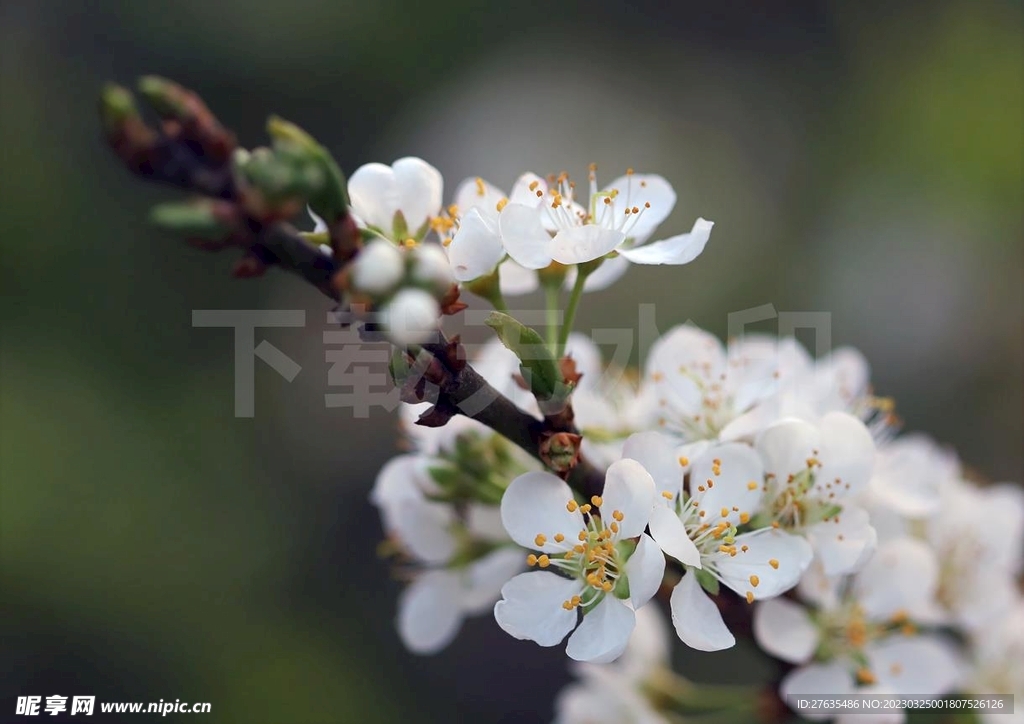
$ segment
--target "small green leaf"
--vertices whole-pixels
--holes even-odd
[[[556,397],[565,398],[569,391],[561,377],[560,369],[551,352],[538,332],[506,314],[499,312],[491,312],[485,322],[488,326],[494,329],[501,342],[519,358],[521,364],[520,369],[531,390],[539,400],[550,400]]]
[[[409,238],[409,231],[407,222],[401,210],[397,210],[394,215],[392,223],[393,239],[398,242],[402,242]]]
[[[692,569],[691,573],[696,575],[698,581],[703,589],[710,595],[715,596],[719,594],[720,590],[720,585],[718,580],[708,571],[704,569]]]

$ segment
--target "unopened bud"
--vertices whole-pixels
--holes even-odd
[[[376,296],[386,294],[399,285],[404,276],[404,261],[401,251],[391,242],[378,238],[363,248],[353,263],[350,281],[354,290]]]
[[[580,435],[566,432],[558,432],[541,440],[539,453],[542,460],[550,469],[558,473],[564,473],[575,467],[578,462],[580,454],[580,447],[582,439]]]
[[[412,249],[411,253],[413,262],[412,269],[412,277],[414,281],[427,287],[439,297],[447,294],[454,280],[450,264],[447,255],[438,244],[420,244]]]
[[[151,210],[150,219],[152,223],[166,229],[191,236],[206,237],[220,237],[232,229],[237,219],[237,213],[233,205],[227,202],[208,199],[199,199],[186,202],[170,202],[159,204]]]
[[[420,289],[408,288],[400,291],[393,297],[383,311],[385,325],[388,331],[388,336],[396,345],[406,346],[427,341],[436,335],[440,316],[440,308],[433,296]]]

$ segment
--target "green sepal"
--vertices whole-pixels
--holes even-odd
[[[190,116],[189,110],[182,100],[182,92],[180,87],[174,82],[162,77],[154,75],[140,77],[137,86],[140,93],[161,116],[184,119]]]
[[[697,579],[703,589],[709,594],[716,597],[720,591],[720,583],[709,571],[702,569],[691,569],[691,573],[697,576]]]
[[[630,600],[630,589],[628,579],[629,578],[623,575],[617,580],[612,592],[615,597],[621,600]]]
[[[407,222],[401,210],[397,210],[394,215],[392,221],[392,225],[393,239],[399,243],[405,241],[409,236],[409,231]]]
[[[231,228],[214,214],[212,202],[204,199],[185,202],[166,202],[154,206],[150,213],[150,221],[159,227],[188,236],[197,236],[207,238],[218,238],[224,236]]]
[[[559,366],[551,352],[538,332],[506,314],[497,311],[489,313],[485,323],[494,330],[505,347],[517,355],[520,361],[520,369],[533,394],[540,400],[565,399],[570,391],[569,386],[564,383]]]

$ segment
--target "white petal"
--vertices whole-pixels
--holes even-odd
[[[632,263],[650,265],[682,265],[691,262],[701,254],[709,239],[714,222],[698,218],[690,232],[634,248],[621,248],[618,252]]]
[[[809,527],[806,531],[807,537],[823,566],[824,573],[829,576],[852,573],[857,570],[866,563],[874,552],[877,542],[876,530],[869,524],[869,515],[864,509],[850,505],[845,505],[840,513],[827,520]]]
[[[804,538],[780,530],[767,528],[736,536],[734,544],[738,550],[735,556],[716,551],[709,557],[717,569],[720,580],[731,589],[743,596],[750,594],[758,600],[776,596],[794,587],[808,567],[813,557],[812,549]]]
[[[779,482],[785,482],[788,476],[806,468],[806,460],[814,455],[815,450],[820,451],[820,434],[817,427],[803,420],[787,419],[771,425],[760,435],[756,446],[763,460],[766,475],[773,475]]]
[[[692,463],[690,478],[690,494],[699,502],[699,509],[707,512],[704,522],[712,525],[725,519],[732,525],[740,525],[742,516],[747,517],[757,514],[763,494],[763,470],[760,458],[754,449],[744,443],[728,443],[711,447]]]
[[[313,233],[324,233],[328,231],[327,223],[310,208],[307,204],[307,212],[314,222],[314,226]]]
[[[501,590],[505,583],[525,568],[525,559],[519,550],[511,548],[500,548],[473,562],[462,574],[462,607],[465,612],[471,614],[479,613],[491,608],[499,598]]]
[[[665,505],[656,505],[651,513],[649,524],[651,535],[665,553],[675,558],[686,565],[701,568],[701,559],[699,551],[687,533],[684,524],[674,510]]]
[[[880,620],[891,616],[900,611],[911,613],[929,604],[937,589],[939,577],[939,564],[934,550],[924,542],[913,538],[906,537],[883,542],[854,580],[854,592],[869,617]]]
[[[402,641],[412,652],[420,654],[432,654],[444,648],[454,639],[462,623],[462,610],[460,606],[460,589],[455,575],[448,571],[429,571],[420,576],[402,592],[398,604],[397,627]]]
[[[522,205],[509,203],[504,208],[499,215],[498,222],[501,240],[510,257],[520,265],[529,269],[540,269],[549,265],[552,260],[551,246],[552,242],[550,234],[541,224],[539,213],[536,209]]]
[[[735,645],[735,638],[726,626],[716,605],[701,587],[694,572],[687,572],[673,591],[671,601],[672,620],[677,634],[682,641],[692,648],[703,651],[716,651],[726,649]]]
[[[854,495],[868,485],[874,465],[875,445],[870,432],[858,418],[843,412],[830,412],[820,419],[821,441],[820,459],[822,466],[816,473],[815,489],[824,497],[831,492],[847,497]]]
[[[939,446],[935,441],[923,434],[910,434],[889,442],[879,450],[875,470],[870,482],[871,492],[888,507],[906,516],[918,518],[936,513],[941,503],[940,488],[959,474],[959,464],[955,455]]]
[[[623,233],[591,224],[585,225],[559,231],[550,244],[550,258],[563,264],[578,264],[590,261],[604,256],[618,247],[625,238]]]
[[[409,501],[418,501],[424,498],[423,491],[418,484],[421,469],[426,459],[422,456],[410,454],[397,456],[386,463],[379,472],[369,497],[371,502],[380,509],[384,530],[389,533],[394,532],[396,510]]]
[[[351,267],[351,282],[354,290],[377,296],[384,295],[399,285],[405,276],[405,257],[395,244],[387,240],[378,238],[365,245],[356,257]]]
[[[629,458],[614,462],[607,470],[602,499],[601,512],[606,526],[613,522],[612,514],[616,511],[622,512],[617,539],[623,539],[635,537],[641,534],[647,526],[655,501],[656,492],[654,482],[647,470],[639,463]]]
[[[672,641],[665,617],[658,605],[654,604],[636,609],[636,627],[620,663],[627,677],[634,681],[642,681],[654,668],[671,668],[671,653]]]
[[[626,569],[629,585],[631,603],[634,609],[639,609],[647,603],[660,588],[665,570],[665,557],[660,547],[647,534],[641,534],[636,549],[627,562]]]
[[[392,233],[394,213],[399,209],[399,197],[393,170],[389,166],[379,163],[371,163],[359,167],[348,179],[348,190],[352,211],[368,225],[379,228],[390,237]]]
[[[495,604],[494,613],[497,622],[501,628],[515,638],[522,640],[531,640],[544,647],[557,645],[575,625],[577,620],[577,610],[565,610],[562,604],[582,591],[579,582],[545,571],[523,573],[514,577],[501,588],[502,599]]]
[[[793,664],[802,664],[810,661],[819,642],[819,634],[806,608],[786,598],[774,598],[757,604],[754,610],[753,621],[753,632],[759,646],[774,657]]]
[[[525,268],[511,259],[507,260],[499,266],[499,283],[502,294],[509,296],[516,296],[531,293],[539,287],[539,281],[535,270]]]
[[[408,501],[394,510],[394,533],[412,556],[419,560],[433,564],[447,563],[453,556],[457,548],[457,542],[450,531],[455,522],[455,512],[451,505],[423,499],[419,501]]]
[[[826,664],[811,664],[792,671],[783,680],[780,687],[780,697],[792,708],[799,712],[801,716],[812,721],[822,721],[834,716],[838,709],[810,708],[800,708],[795,704],[800,697],[825,697],[838,699],[854,693],[853,680],[845,662],[837,660]]]
[[[679,456],[676,451],[677,443],[673,438],[656,431],[635,433],[626,440],[621,456],[638,461],[652,476],[658,493],[671,493],[674,499],[681,491],[683,476],[683,469],[679,461]]]
[[[606,595],[601,602],[585,613],[582,623],[570,637],[566,649],[567,655],[574,660],[595,663],[608,663],[620,657],[625,649],[635,625],[635,615],[633,610],[626,604],[613,596]]]
[[[935,636],[915,636],[909,637],[894,636],[877,643],[869,644],[865,649],[870,669],[880,685],[900,695],[911,695],[925,697],[939,697],[951,693],[956,686],[960,677],[960,663],[954,649],[945,641]]]
[[[456,279],[460,281],[468,281],[490,273],[501,260],[505,252],[496,229],[488,224],[477,209],[471,209],[462,219],[460,227],[447,248],[448,256]]]
[[[500,189],[482,179],[471,177],[463,180],[457,188],[453,201],[460,214],[464,216],[472,209],[476,209],[486,219],[493,222],[498,217],[497,205],[505,196],[504,192]]]
[[[583,291],[588,293],[603,290],[609,287],[621,278],[629,269],[629,261],[620,255],[606,257],[597,269],[589,274],[584,284]],[[570,289],[574,286],[576,278],[576,267],[570,267],[566,275],[565,284],[566,288]]]
[[[571,513],[567,508],[567,503],[573,499],[572,492],[566,483],[551,473],[538,471],[522,474],[513,481],[504,494],[501,503],[501,515],[503,524],[512,539],[525,548],[542,550],[549,553],[562,552],[564,548],[553,540],[555,534],[560,533],[570,540],[585,528],[582,513],[577,509]],[[539,547],[535,540],[538,534],[543,534],[548,541]]]
[[[545,180],[535,174],[528,172],[519,177],[514,184],[509,195],[509,202],[537,208],[543,201],[543,197],[547,192],[547,185]],[[536,193],[541,191],[540,196]]]
[[[623,217],[627,208],[637,207],[643,210],[634,221],[627,226],[627,234],[639,244],[651,236],[656,229],[670,214],[676,202],[676,194],[670,183],[660,175],[652,174],[627,174],[616,179],[606,187],[605,191],[615,190],[619,191],[608,205],[608,212],[613,221]]]
[[[430,217],[438,214],[442,206],[443,192],[443,178],[438,170],[420,158],[412,157],[404,157],[392,163],[398,198],[397,210],[402,210],[410,232],[414,233],[427,222]]]

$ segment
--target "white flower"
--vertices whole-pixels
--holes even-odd
[[[777,389],[781,365],[776,355],[767,352],[765,345],[742,342],[731,344],[728,351],[714,335],[689,325],[682,325],[672,329],[657,340],[651,348],[647,360],[645,379],[658,403],[655,413],[658,424],[667,431],[680,435],[686,441],[728,439],[737,437],[728,430],[731,424],[759,403],[769,398]]]
[[[802,420],[783,420],[769,427],[758,438],[757,447],[765,465],[766,511],[782,528],[806,535],[829,576],[853,571],[867,560],[876,545],[877,535],[865,510],[848,502],[866,487],[872,473],[875,450],[871,434],[860,420],[844,412],[832,412],[823,416],[817,426]]]
[[[825,577],[819,564],[809,569],[798,589],[802,597],[817,607],[814,615],[805,607],[793,601],[779,598],[757,604],[753,622],[754,637],[764,650],[782,660],[799,666],[783,680],[780,695],[795,709],[795,696],[806,695],[837,697],[855,693],[925,696],[941,696],[951,691],[959,676],[959,657],[947,642],[934,636],[918,635],[912,620],[929,609],[938,581],[938,564],[932,551],[923,543],[910,537],[885,542],[866,566],[852,578]],[[834,718],[841,710],[804,711],[800,714],[814,720]]]
[[[397,243],[405,242],[407,238],[421,239],[428,229],[428,220],[439,213],[442,204],[443,180],[439,171],[421,159],[413,157],[405,157],[394,162],[390,167],[380,163],[370,163],[358,168],[347,181],[352,214],[366,227]]]
[[[700,254],[710,235],[712,223],[699,218],[690,233],[643,246],[673,208],[677,197],[671,185],[661,176],[628,172],[603,190],[598,190],[595,167],[591,166],[589,177],[589,194],[584,207],[574,201],[575,185],[564,172],[556,177],[537,213],[531,209],[506,207],[498,221],[501,237],[509,256],[526,268],[542,269],[554,261],[567,265],[579,264],[597,259],[615,251],[634,263],[647,264],[686,264]]]
[[[982,710],[978,711],[984,724],[1008,724],[1023,720],[1020,703],[1024,697],[1024,600],[1019,595],[1004,615],[990,620],[986,626],[978,630],[970,640],[971,658],[964,689],[973,696],[1008,695],[1014,696],[1015,712],[1012,719],[996,709],[988,711]]]
[[[489,518],[489,507],[477,504],[468,505],[464,516],[458,515],[452,505],[430,500],[427,495],[438,491],[427,472],[431,459],[417,455],[403,455],[389,461],[380,472],[370,497],[380,512],[384,529],[401,554],[416,565],[413,580],[400,596],[396,625],[404,644],[416,654],[436,653],[453,640],[466,616],[479,614],[491,608],[505,582],[523,568],[522,556],[515,548],[495,546],[494,534],[502,530],[483,530],[477,521]],[[481,556],[460,558],[460,547],[468,542],[489,544],[493,549]]]
[[[942,489],[937,513],[925,522],[925,538],[935,550],[941,565],[937,597],[938,611],[934,623],[953,623],[975,631],[987,625],[1010,607],[1018,596],[1016,579],[1021,572],[1024,561],[1024,495],[1019,487],[1009,484],[994,485],[982,488],[961,480],[948,481]]]
[[[520,545],[542,552],[528,556],[528,563],[548,570],[520,574],[507,583],[494,610],[496,621],[510,635],[546,646],[556,646],[573,628],[566,651],[572,659],[602,663],[616,660],[624,651],[635,624],[635,610],[649,601],[660,585],[666,561],[655,543],[644,533],[656,494],[651,476],[636,461],[624,460],[614,463],[607,471],[604,493],[581,506],[577,504],[569,487],[559,478],[547,472],[528,473],[513,480],[501,502],[502,520],[510,536]],[[578,612],[584,612],[582,623],[576,628]]]
[[[651,473],[662,499],[651,513],[650,533],[666,553],[688,567],[671,596],[673,623],[681,640],[693,648],[710,652],[731,647],[735,642],[716,605],[703,590],[698,575],[717,580],[750,601],[774,597],[795,586],[813,556],[810,547],[804,539],[770,527],[739,533],[737,528],[748,524],[759,508],[763,491],[764,472],[756,451],[743,443],[727,443],[707,448],[691,462],[667,437],[654,431],[632,435],[625,444],[623,456],[640,461]],[[690,479],[689,496],[683,495],[682,480],[687,471]]]
[[[392,242],[382,239],[376,239],[361,249],[352,265],[351,280],[353,290],[375,296],[385,295],[400,284],[405,275],[405,262],[401,251]]]
[[[381,311],[382,319],[389,339],[398,346],[405,346],[425,342],[436,335],[441,314],[440,306],[434,296],[423,290],[415,288],[407,288],[401,290],[391,298]]]
[[[447,215],[433,219],[434,229],[442,236],[456,280],[468,281],[491,274],[507,256],[499,231],[499,218],[506,207],[529,209],[539,207],[547,187],[543,180],[530,172],[521,176],[514,185],[511,194],[507,196],[499,189],[479,177],[463,180],[456,192],[453,206],[449,207]],[[502,267],[502,277],[510,277],[501,280],[503,293],[517,294],[530,292],[537,288],[536,272],[506,262]]]

